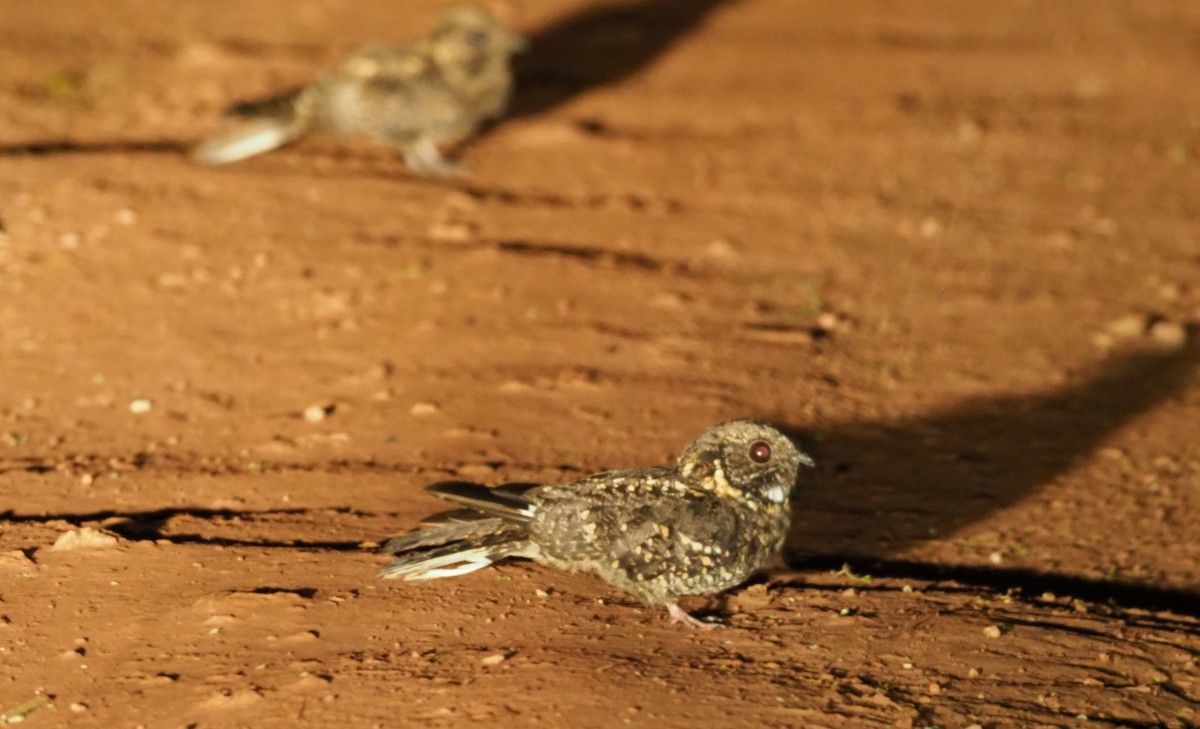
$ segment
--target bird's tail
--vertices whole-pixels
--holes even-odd
[[[261,101],[241,104],[233,108],[230,113],[231,128],[204,142],[193,150],[192,157],[205,165],[216,166],[237,161],[281,147],[297,139],[307,131],[307,125],[299,112],[302,96],[302,91],[294,91],[286,94]]]
[[[381,569],[379,574],[382,578],[415,581],[463,575],[510,557],[533,557],[538,549],[530,543],[526,525],[534,508],[519,497],[526,487],[514,486],[495,490],[462,482],[449,482],[429,487],[432,493],[468,507],[438,514],[424,521],[416,530],[389,540],[382,548],[384,552],[396,555],[396,559]]]

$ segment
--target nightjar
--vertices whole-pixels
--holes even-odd
[[[197,146],[192,157],[205,164],[220,165],[270,151],[312,132],[345,137],[363,137],[401,149],[408,167],[422,174],[447,174],[458,167],[443,157],[437,145],[455,143],[471,135],[483,122],[504,113],[514,84],[510,57],[524,48],[525,40],[502,26],[486,12],[473,8],[459,8],[446,12],[426,39],[402,45],[368,45],[355,52],[341,66],[300,89],[267,100],[239,105],[230,113],[231,129]]]
[[[428,491],[465,508],[433,515],[413,531],[388,541],[382,549],[398,557],[379,572],[382,578],[425,580],[466,574],[506,558],[525,558],[573,572],[590,572],[651,606],[666,606],[672,623],[681,622],[692,627],[714,627],[687,614],[676,602],[681,596],[713,594],[738,585],[762,567],[784,542],[790,520],[790,498],[802,465],[813,466],[813,461],[781,432],[765,424],[742,420],[711,427],[685,448],[673,467],[641,468],[603,472],[564,484],[515,484],[492,489],[465,482],[436,483]]]

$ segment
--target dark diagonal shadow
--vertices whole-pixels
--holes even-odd
[[[1173,352],[1145,351],[1115,356],[1060,389],[1033,395],[976,398],[939,412],[882,423],[847,423],[817,430],[790,430],[815,457],[821,469],[813,487],[802,491],[796,500],[795,521],[783,554],[790,567],[800,568],[837,563],[889,565],[893,576],[923,579],[933,572],[1002,590],[1018,587],[1055,590],[1055,580],[1067,580],[1084,595],[1105,595],[1121,604],[1176,605],[1200,613],[1200,601],[1183,602],[1175,592],[1126,583],[1081,581],[1033,571],[1003,571],[929,565],[886,559],[922,541],[952,536],[1000,510],[1031,497],[1098,449],[1109,435],[1158,404],[1180,394],[1192,379],[1200,359],[1200,345]]]
[[[325,509],[289,508],[260,510],[262,511],[184,507],[131,512],[127,511],[106,510],[83,513],[57,513],[45,515],[21,515],[0,511],[0,524],[67,522],[74,525],[101,523],[109,531],[131,541],[150,540],[162,540],[177,544],[197,544],[228,547],[252,547],[326,551],[360,551],[361,543],[356,541],[243,539],[175,533],[166,531],[169,522],[176,517],[186,517],[213,522],[224,520],[242,520],[280,516],[302,516],[333,511],[346,514],[354,513],[348,508]]]
[[[182,141],[174,140],[147,140],[82,142],[63,140],[46,141],[6,145],[0,145],[0,157],[44,156],[53,155],[126,154],[164,154],[169,153],[186,154],[190,149],[190,144]]]
[[[875,578],[935,582],[950,582],[975,588],[983,588],[992,593],[1019,589],[1026,597],[1035,599],[1046,593],[1102,604],[1153,611],[1167,611],[1200,618],[1200,592],[1113,580],[1105,580],[1043,572],[1031,569],[982,566],[934,564],[912,560],[875,558],[865,558],[860,555],[822,555],[795,559],[788,566],[800,572],[834,571],[853,563],[855,573]],[[771,585],[811,589],[802,576],[785,576],[781,579],[771,579]],[[885,588],[855,583],[855,590],[866,591],[876,589],[902,589],[898,586]],[[845,583],[817,588],[837,591],[845,591]]]
[[[288,549],[302,551],[329,551],[346,552],[373,551],[362,546],[362,542],[342,540],[286,540],[242,539],[191,534],[172,534],[159,537],[174,544],[192,544],[209,546],[275,549]],[[108,527],[113,531],[124,536],[121,529]]]
[[[810,552],[875,555],[893,553],[933,537],[942,538],[1032,495],[1096,450],[1107,436],[1153,406],[1182,392],[1200,361],[1200,346],[1170,353],[1149,351],[1116,356],[1064,388],[1040,394],[974,398],[945,410],[885,423],[847,423],[817,430],[790,429],[820,464],[819,486],[800,492],[787,554]]]
[[[644,70],[669,49],[700,26],[712,11],[741,0],[634,0],[597,4],[563,17],[529,35],[530,51],[515,60],[516,83],[513,101],[506,119],[516,119],[545,113],[592,89],[621,82]]]

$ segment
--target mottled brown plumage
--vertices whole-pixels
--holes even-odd
[[[684,613],[676,603],[681,596],[713,594],[737,585],[763,566],[782,544],[790,522],[790,498],[801,465],[812,465],[811,459],[775,428],[750,421],[735,421],[709,428],[683,451],[674,467],[632,469],[599,473],[573,482],[556,485],[512,485],[494,489],[461,482],[434,485],[430,491],[465,508],[436,515],[415,530],[386,543],[385,550],[399,557],[380,571],[382,577],[421,580],[465,574],[507,557],[527,558],[566,570],[592,573],[650,605],[667,606],[672,620],[696,627],[711,627]]]
[[[243,105],[235,109],[232,129],[198,146],[193,157],[206,164],[220,165],[269,151],[310,133],[363,137],[400,148],[410,169],[427,174],[442,174],[455,170],[455,165],[442,157],[437,145],[460,141],[475,131],[486,120],[503,114],[512,90],[511,55],[524,46],[524,40],[502,27],[488,14],[475,8],[460,8],[446,13],[426,39],[403,45],[370,45],[359,50],[341,65],[300,90],[257,103]]]

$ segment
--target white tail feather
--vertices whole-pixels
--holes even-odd
[[[274,119],[261,119],[245,123],[233,131],[204,142],[193,151],[193,158],[206,165],[217,166],[237,161],[275,149],[293,140],[299,133],[289,121]]]
[[[472,572],[492,564],[495,560],[488,555],[489,548],[479,548],[466,550],[426,560],[419,559],[394,567],[390,565],[381,570],[381,577],[392,579],[401,578],[407,581],[419,581],[458,576]]]

